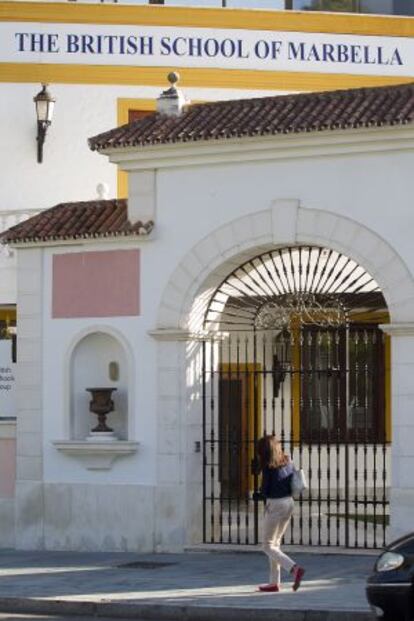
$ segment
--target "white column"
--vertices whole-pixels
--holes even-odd
[[[43,516],[44,512],[43,493],[43,450],[42,427],[42,297],[43,275],[43,251],[37,248],[18,251],[17,339],[17,417],[16,500],[15,505],[16,527],[16,547],[22,549],[41,549],[43,545]]]
[[[157,481],[155,497],[156,518],[155,523],[155,551],[181,551],[184,545],[202,541],[202,386],[201,367],[202,345],[197,339],[193,340],[188,332],[179,329],[151,331],[151,336],[157,340],[157,397],[158,401],[157,414],[158,445],[157,450]]]
[[[131,171],[128,176],[128,192],[129,196],[128,201],[128,219],[133,225],[138,221],[144,223],[155,219],[156,193],[156,178],[154,170],[141,170],[139,171]]]
[[[413,530],[414,518],[414,323],[401,323],[381,326],[383,331],[392,336],[391,380],[392,400],[392,449],[391,504],[390,510],[391,520],[390,538],[394,539]]]

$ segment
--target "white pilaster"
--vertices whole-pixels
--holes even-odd
[[[395,538],[412,531],[412,526],[414,522],[414,383],[414,323],[398,323],[381,326],[384,332],[392,336],[392,444],[391,505],[390,509],[391,519],[390,539]]]
[[[196,441],[201,443],[202,425],[200,401],[201,395],[201,376],[198,370],[201,358],[201,343],[197,341],[185,341],[185,331],[170,331],[166,334],[156,330],[151,334],[157,341],[157,368],[158,383],[157,388],[158,400],[157,415],[158,419],[157,476],[156,498],[155,549],[159,551],[181,551],[184,545],[201,541],[200,526],[202,522],[200,511],[202,504],[202,456],[196,447]]]
[[[23,549],[38,549],[43,547],[44,540],[43,525],[43,455],[42,432],[42,311],[43,257],[41,249],[18,250],[18,264],[19,276],[17,300],[18,324],[17,349],[18,353],[17,378],[18,405],[17,422],[17,461],[15,513],[16,517],[16,547]]]
[[[155,219],[156,189],[156,179],[154,170],[143,170],[141,171],[134,171],[129,174],[129,179],[128,217],[129,221],[134,224],[138,221],[145,223]]]

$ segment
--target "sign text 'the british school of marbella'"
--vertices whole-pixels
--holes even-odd
[[[410,76],[414,75],[414,42],[410,38],[310,33],[191,28],[111,25],[10,23],[0,24],[0,62],[148,66],[206,67],[284,71],[307,71]]]

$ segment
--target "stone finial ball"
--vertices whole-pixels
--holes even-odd
[[[168,74],[167,78],[171,85],[174,85],[179,81],[180,77],[179,73],[173,71]]]

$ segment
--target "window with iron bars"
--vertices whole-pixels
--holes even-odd
[[[316,11],[327,12],[342,12],[351,13],[414,16],[414,0],[98,0],[102,3],[107,2],[126,4],[169,6],[202,7],[241,8],[279,10]],[[78,0],[67,0],[75,3]]]
[[[8,340],[10,343],[12,358],[12,362],[15,363],[17,358],[16,343],[16,306],[0,306],[0,341]]]
[[[143,4],[178,6],[220,6],[224,8],[256,8],[280,10],[295,10],[337,12],[396,15],[414,15],[414,0],[205,0],[201,1],[193,0],[146,0],[148,1],[138,3]]]
[[[352,325],[347,328],[335,329],[324,329],[308,326],[303,328],[300,351],[301,359],[300,379],[301,407],[300,417],[301,425],[301,439],[306,443],[363,442],[374,442],[381,443],[385,441],[385,366],[384,336],[377,325]]]

